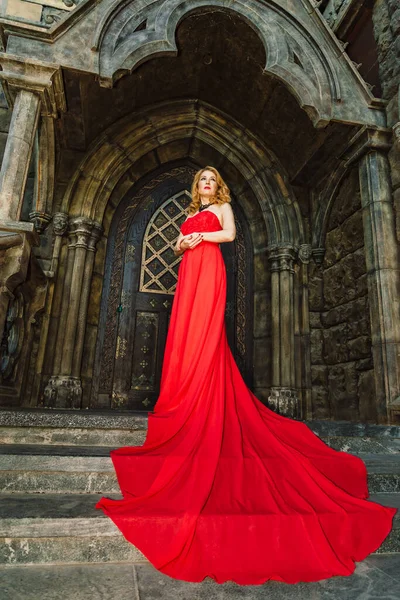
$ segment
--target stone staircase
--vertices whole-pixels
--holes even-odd
[[[145,438],[147,421],[146,416],[137,414],[25,410],[25,411],[0,411],[0,564],[90,563],[101,562],[146,562],[145,557],[124,539],[113,523],[93,507],[102,495],[118,498],[118,486],[109,454],[110,449],[126,445],[141,445]],[[359,454],[367,464],[371,499],[386,505],[400,507],[400,427],[389,427],[348,423],[314,422],[307,423],[325,442],[337,449]],[[396,515],[394,529],[378,552],[400,553],[400,516]]]

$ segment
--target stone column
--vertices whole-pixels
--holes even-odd
[[[9,105],[13,110],[0,176],[0,228],[3,221],[7,223],[19,221],[28,170],[40,114],[44,117],[56,118],[58,114],[66,109],[61,70],[58,65],[48,65],[39,61],[27,61],[6,53],[0,53],[0,79]]]
[[[371,323],[372,350],[374,362],[374,368],[377,412],[379,422],[386,423],[391,420],[391,414],[400,408],[400,273],[399,250],[395,233],[395,222],[392,196],[390,167],[387,154],[392,146],[392,131],[388,129],[369,128],[365,126],[352,140],[344,156],[347,166],[358,162],[363,219],[366,262]]]
[[[272,271],[271,278],[272,282],[271,289],[272,320],[273,368],[272,378],[273,384],[269,401],[271,406],[276,412],[295,418],[299,416],[299,405],[297,392],[295,388],[295,374],[294,353],[295,347],[294,328],[295,324],[294,311],[294,261],[296,257],[296,250],[290,246],[274,246],[269,249],[269,257]]]
[[[51,268],[50,272],[46,273],[49,279],[49,282],[44,313],[42,323],[40,342],[36,364],[35,376],[33,386],[31,397],[31,404],[36,405],[39,395],[48,337],[49,333],[51,314],[53,306],[55,287],[55,279],[58,272],[58,266],[63,236],[65,235],[68,227],[68,215],[64,213],[55,213],[53,217],[53,231],[55,235],[55,239],[53,249]],[[61,361],[59,358],[59,365]],[[56,343],[56,349],[58,348]]]
[[[70,241],[66,274],[63,291],[63,300],[57,340],[57,350],[54,365],[54,374],[51,378],[45,390],[45,405],[60,408],[80,408],[82,397],[82,388],[80,374],[87,314],[96,243],[101,237],[102,229],[100,225],[87,218],[78,217],[71,220],[70,225]]]
[[[374,149],[360,159],[360,178],[365,244],[369,300],[371,315],[372,343],[377,400],[378,420],[386,423],[390,418],[390,413],[394,406],[400,403],[400,296],[399,255],[395,232],[395,223],[392,200],[390,170],[387,155]]]
[[[93,223],[93,227],[88,244],[83,277],[83,284],[81,294],[81,300],[79,310],[78,321],[72,368],[72,375],[75,377],[80,377],[83,349],[89,300],[93,269],[95,256],[96,246],[102,235],[103,229],[101,225],[97,223]]]
[[[36,132],[40,115],[55,118],[66,109],[61,70],[59,66],[54,65],[50,66],[39,61],[22,60],[8,53],[0,53],[0,79],[9,107],[14,107],[0,174],[0,233],[4,235],[15,234],[23,239],[23,243],[20,247],[22,253],[19,258],[19,268],[12,278],[9,278],[6,286],[1,286],[0,295],[6,294],[5,298],[0,297],[0,335],[2,335],[6,306],[8,306],[8,295],[13,292],[17,283],[21,283],[25,278],[32,245],[37,245],[39,240],[32,223],[19,222],[26,182]]]
[[[34,223],[35,229],[38,233],[43,233],[46,228],[52,219],[51,215],[54,191],[55,165],[55,144],[54,119],[43,116],[39,125],[38,132],[35,156],[35,169],[36,173],[34,195],[34,208],[29,215],[30,220]]]
[[[58,324],[57,335],[53,367],[53,372],[57,377],[61,372],[61,363],[63,352],[64,340],[67,324],[67,320],[72,278],[74,264],[76,241],[75,229],[69,224],[69,236],[67,262],[65,275],[63,283],[61,310]]]
[[[4,221],[19,221],[26,182],[40,110],[40,99],[37,94],[22,89],[17,94],[14,106],[0,174],[0,219]]]
[[[302,403],[303,407],[302,411],[301,418],[312,419],[311,375],[310,330],[309,301],[309,265],[312,253],[311,245],[307,244],[302,244],[299,249],[299,253],[300,269],[298,274],[299,296],[298,306],[299,314],[299,347],[296,356],[301,358],[301,360],[297,359],[298,364],[296,372],[298,373],[297,378],[298,382],[296,388],[302,387]]]

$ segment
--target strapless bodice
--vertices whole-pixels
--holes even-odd
[[[218,231],[223,229],[217,216],[215,213],[209,210],[205,210],[189,218],[184,222],[182,224],[180,229],[183,235],[187,235],[194,232],[201,232],[205,231],[209,232],[214,231]]]

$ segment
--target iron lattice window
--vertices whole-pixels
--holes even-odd
[[[167,294],[173,295],[176,289],[179,264],[181,259],[174,254],[173,247],[180,232],[180,227],[187,217],[186,210],[192,200],[188,191],[184,190],[170,198],[158,209],[152,217],[145,231],[143,243],[139,291]]]

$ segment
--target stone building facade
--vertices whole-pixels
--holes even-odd
[[[179,262],[170,251],[187,208],[193,172],[207,164],[216,165],[230,186],[238,229],[236,241],[223,249],[228,274],[227,327],[230,344],[243,375],[258,397],[283,414],[299,418],[391,423],[400,421],[400,307],[399,303],[400,181],[400,7],[397,0],[263,0],[256,3],[245,0],[131,0],[34,0],[3,0],[0,22],[0,78],[2,86],[0,101],[0,253],[1,407],[149,410],[157,398],[163,351]]]

